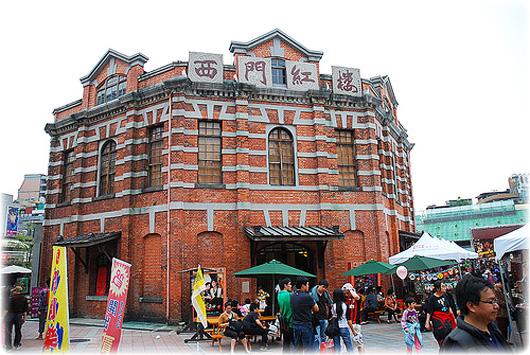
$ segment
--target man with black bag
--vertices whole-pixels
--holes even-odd
[[[280,308],[280,328],[283,340],[283,345],[282,352],[290,352],[293,341],[293,332],[292,313],[290,301],[290,297],[291,293],[292,285],[290,278],[284,278],[279,282],[279,286],[281,290],[278,294],[278,304]]]

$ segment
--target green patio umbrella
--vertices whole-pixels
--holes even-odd
[[[340,275],[341,276],[359,276],[375,274],[379,273],[383,273],[395,267],[394,265],[378,261],[371,259],[371,260],[359,266]]]
[[[400,266],[406,266],[407,270],[412,271],[428,269],[439,267],[447,266],[456,264],[456,261],[450,261],[442,260],[424,256],[417,255],[400,264],[396,265],[391,269],[384,273],[388,274],[395,273],[397,268]]]
[[[232,274],[237,277],[249,277],[253,278],[265,275],[272,275],[274,288],[276,284],[275,281],[277,276],[302,276],[316,278],[317,276],[282,263],[274,259],[266,263],[244,270]],[[273,304],[272,305],[272,312],[274,315],[275,307],[275,297],[272,297]]]

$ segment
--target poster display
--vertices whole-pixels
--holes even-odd
[[[7,237],[11,237],[16,236],[18,231],[19,213],[19,208],[17,207],[9,206],[8,209],[7,214],[6,231],[5,236]]]
[[[52,256],[53,256],[52,263],[50,290],[45,338],[43,352],[69,352],[70,339],[69,328],[68,284],[67,263],[67,257],[66,248],[54,246]]]
[[[101,353],[117,353],[121,339],[121,331],[124,317],[124,313],[130,279],[130,272],[131,264],[125,262],[113,257],[111,270],[110,283],[108,297],[101,348]]]

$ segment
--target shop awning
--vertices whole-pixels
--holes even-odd
[[[103,252],[109,261],[113,260],[112,257],[104,248],[103,244],[120,238],[121,236],[121,232],[111,232],[107,233],[89,233],[85,235],[79,235],[66,239],[62,239],[62,236],[59,236],[57,241],[51,244],[54,246],[69,247],[83,265],[85,269],[85,273],[88,273],[88,250],[87,248],[95,246],[102,252]],[[79,250],[80,247],[85,249],[84,257]]]
[[[340,232],[338,226],[331,227],[271,227],[253,226],[251,227],[244,227],[245,233],[252,241],[292,241],[326,241],[338,239],[344,239],[344,234]]]
[[[117,239],[121,237],[121,232],[110,232],[108,233],[91,233],[84,235],[80,235],[65,239],[60,240],[53,243],[54,246],[61,246],[74,248],[85,248],[101,244]]]

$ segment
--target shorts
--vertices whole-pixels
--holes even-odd
[[[352,345],[355,347],[362,347],[364,346],[364,342],[362,338],[358,339],[354,339],[353,331],[352,333],[350,328],[350,333],[352,341]],[[356,333],[361,333],[362,335],[361,329],[361,325],[359,324],[353,324],[353,327]]]

